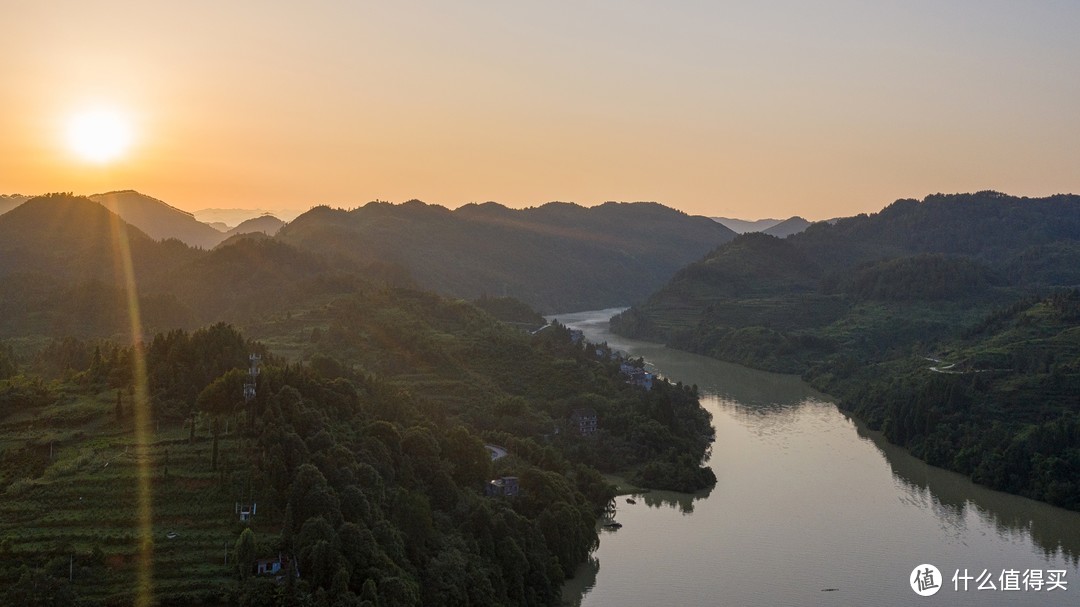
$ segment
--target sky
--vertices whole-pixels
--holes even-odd
[[[559,200],[591,205],[610,200],[653,200],[694,214],[748,218],[803,216],[813,220],[876,211],[898,198],[991,189],[1036,197],[1080,190],[1080,2],[1072,0],[843,0],[728,2],[608,0],[529,2],[308,1],[232,0],[170,2],[0,0],[0,193],[97,192],[133,188],[189,211],[207,208],[305,209],[320,203],[349,208],[377,199],[399,202],[414,198],[451,207],[492,200],[517,208]],[[130,147],[109,162],[89,160],[73,151],[69,131],[73,117],[92,110],[109,111],[130,125]]]

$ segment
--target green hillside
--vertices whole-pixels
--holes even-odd
[[[562,583],[597,545],[597,518],[615,493],[602,474],[618,474],[640,486],[687,491],[709,489],[716,481],[704,462],[712,428],[693,388],[657,380],[650,391],[628,384],[616,360],[557,325],[533,334],[525,330],[545,321],[521,302],[503,297],[481,297],[477,305],[403,287],[411,280],[399,265],[297,248],[272,238],[240,238],[207,252],[173,240],[157,242],[87,198],[57,194],[32,200],[0,217],[0,400],[0,553],[0,604],[130,605],[146,598],[149,604],[323,604],[330,600],[357,605],[559,605]],[[262,356],[256,396],[245,402],[244,385],[251,352]],[[256,573],[256,559],[288,558],[280,579]],[[596,433],[584,435],[570,419],[574,411],[589,411],[597,417]],[[488,495],[490,480],[516,477],[519,495]],[[143,342],[131,346],[132,301],[141,316]],[[138,398],[138,369],[146,368],[147,401]],[[237,509],[257,502],[255,517],[241,523]],[[509,455],[493,461],[485,442],[505,449]],[[139,516],[149,497],[148,518]]]
[[[904,446],[926,461],[971,475],[976,482],[1080,511],[1080,291],[1072,290],[1037,300],[1027,300],[988,316],[958,337],[937,343],[930,356],[905,356],[873,364],[860,364],[838,358],[811,371],[817,385],[842,397],[842,406],[862,418],[891,441]]]
[[[1016,198],[993,192],[900,200],[875,214],[816,224],[783,240],[760,234],[743,234],[678,272],[665,287],[612,321],[615,332],[666,342],[676,347],[756,367],[801,374],[817,387],[841,397],[842,404],[926,460],[967,473],[991,486],[1078,509],[1075,480],[1051,487],[1035,479],[1038,466],[1072,466],[1074,444],[1042,440],[1036,448],[1025,443],[1030,433],[1063,431],[1080,410],[1071,369],[1077,362],[1074,340],[1080,327],[1075,315],[1039,312],[1067,304],[1080,275],[1080,197]],[[941,358],[946,351],[964,374],[930,372],[926,358]],[[1017,325],[990,331],[988,318],[1002,319],[1008,313]],[[1033,416],[1010,416],[1039,402],[1046,404]],[[1013,443],[1022,444],[1006,454],[1000,450]],[[950,415],[927,414],[940,406]]]

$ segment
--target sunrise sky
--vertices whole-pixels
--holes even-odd
[[[213,206],[300,210],[321,203],[350,207],[375,199],[402,201],[415,198],[452,207],[491,199],[517,208],[559,199],[591,205],[608,200],[654,200],[697,214],[752,218],[800,214],[813,220],[879,209],[896,198],[989,188],[1030,197],[1080,189],[1080,2],[971,0],[694,2],[591,1],[513,2],[209,1],[161,2],[0,0],[0,193],[66,191],[88,194],[130,187],[190,211]],[[131,129],[118,154],[80,153],[72,142],[73,119],[87,112],[113,112]]]

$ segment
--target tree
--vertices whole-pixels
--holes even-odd
[[[239,537],[235,545],[235,552],[238,566],[241,577],[245,579],[251,574],[254,565],[256,550],[255,534],[250,528],[246,528]]]
[[[217,470],[219,432],[220,428],[220,417],[232,414],[243,398],[243,388],[246,374],[238,369],[233,369],[219,377],[202,390],[196,400],[196,407],[208,413],[213,417],[212,424],[213,441],[211,470]]]
[[[216,379],[200,392],[196,400],[197,408],[216,417],[231,414],[243,399],[243,388],[247,373],[238,369],[232,369]]]
[[[310,519],[321,516],[335,526],[341,522],[342,518],[339,499],[327,483],[326,479],[316,467],[310,464],[304,464],[299,467],[295,478],[289,489],[289,497],[287,506],[291,506],[294,519],[294,525],[303,525]]]

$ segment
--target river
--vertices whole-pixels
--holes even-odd
[[[1080,514],[972,484],[966,477],[922,463],[838,410],[835,404],[794,376],[767,373],[611,334],[606,320],[619,309],[556,315],[561,323],[583,330],[587,339],[643,358],[658,375],[700,387],[702,405],[711,413],[717,436],[708,461],[719,481],[707,495],[654,492],[636,496],[634,505],[619,497],[616,520],[624,525],[620,530],[601,532],[600,547],[563,590],[566,603],[582,607],[680,606],[951,605],[1080,605]],[[909,584],[916,566],[931,563],[943,573],[936,596],[919,597]],[[1067,590],[1033,590],[1038,572],[1045,580],[1062,570]],[[1001,590],[1013,582],[1011,570],[1019,577],[1030,571],[1027,589],[1019,579],[1019,590]],[[953,583],[953,574],[966,570],[972,581]]]

